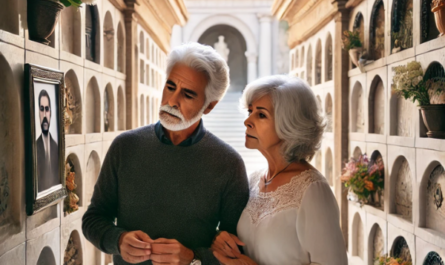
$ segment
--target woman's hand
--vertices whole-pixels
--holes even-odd
[[[238,245],[243,246],[245,245],[238,237],[225,231],[221,231],[215,238],[212,244],[211,248],[213,251],[217,251],[228,257],[232,258],[236,258],[235,253],[241,254],[239,250]]]
[[[218,251],[214,251],[213,253],[216,258],[218,259],[221,264],[226,265],[256,265],[258,264],[245,255],[243,255],[239,253],[236,252],[234,255],[235,255],[235,258],[232,258],[225,256],[225,254]]]

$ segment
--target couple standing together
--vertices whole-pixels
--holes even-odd
[[[247,148],[260,150],[268,162],[264,170],[253,173],[248,180],[242,159],[234,149],[205,129],[201,117],[210,112],[224,95],[229,85],[229,71],[225,60],[211,47],[189,42],[175,49],[168,56],[167,79],[163,92],[160,113],[160,122],[123,133],[113,141],[106,156],[92,196],[91,204],[83,217],[83,231],[86,238],[102,251],[114,255],[114,264],[152,264],[211,265],[215,264],[238,265],[306,265],[310,264],[347,265],[346,250],[339,224],[339,213],[335,198],[325,178],[308,163],[319,147],[324,127],[314,94],[306,83],[297,78],[285,76],[272,76],[259,79],[249,84],[243,92],[242,103],[250,115],[244,122],[246,129],[245,144]]]

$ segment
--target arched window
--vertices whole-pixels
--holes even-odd
[[[317,42],[315,58],[315,85],[321,84],[322,78],[322,51],[321,42],[320,38]]]
[[[307,80],[308,84],[312,86],[313,82],[312,81],[312,73],[313,69],[312,62],[312,51],[311,46],[309,46],[307,54],[306,69],[307,67]]]
[[[325,81],[329,81],[333,79],[333,53],[332,38],[330,34],[329,33],[326,41],[325,54]]]
[[[117,70],[122,73],[126,72],[125,71],[125,41],[124,36],[122,23],[121,25],[120,21],[118,25],[117,38],[117,46],[118,44],[117,51],[117,61],[118,59],[117,66]]]

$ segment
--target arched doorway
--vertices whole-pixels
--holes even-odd
[[[236,28],[226,25],[216,25],[209,28],[199,37],[198,42],[204,44],[214,47],[216,43],[221,44],[222,47],[225,44],[228,49],[227,62],[230,69],[230,83],[229,92],[241,92],[247,84],[247,60],[245,54],[247,50],[246,42],[243,36]],[[225,38],[218,38],[222,36]]]

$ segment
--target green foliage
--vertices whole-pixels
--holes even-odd
[[[360,32],[357,30],[353,30],[355,31],[344,31],[343,34],[342,43],[343,41],[343,50],[344,48],[347,52],[348,51],[351,49],[358,48],[362,47],[362,44],[360,40]]]

